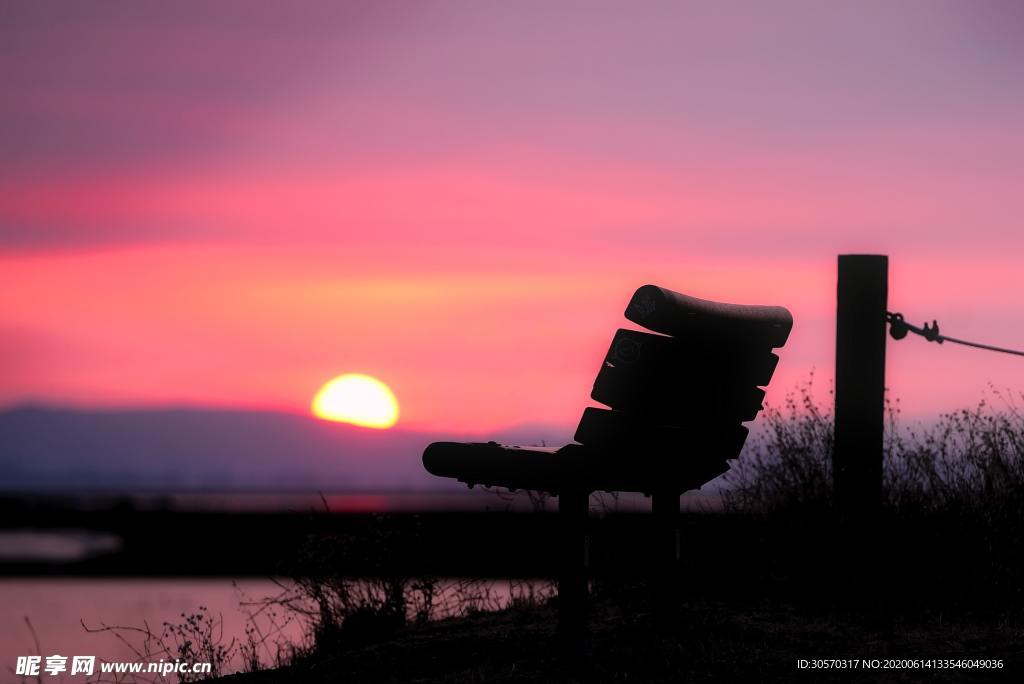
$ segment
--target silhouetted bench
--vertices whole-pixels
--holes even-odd
[[[729,470],[728,461],[739,457],[749,430],[741,423],[754,419],[762,407],[764,392],[779,359],[771,350],[784,345],[792,327],[792,316],[784,307],[733,305],[702,300],[648,284],[635,291],[624,317],[652,332],[618,329],[595,381],[591,397],[609,408],[586,408],[575,433],[575,442],[555,450],[484,443],[437,442],[428,446],[423,455],[424,467],[432,474],[474,484],[551,492],[559,496],[559,512],[565,536],[559,582],[562,631],[574,631],[582,624],[586,587],[585,562],[585,526],[592,491],[633,491],[652,495],[652,507],[665,539],[659,574],[665,605],[672,605],[672,566],[678,555],[677,522],[680,494],[701,486]]]

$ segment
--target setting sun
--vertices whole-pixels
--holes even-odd
[[[332,379],[323,386],[314,397],[311,408],[314,415],[322,419],[343,422],[365,427],[380,429],[390,428],[397,422],[399,411],[397,399],[389,387],[379,380],[370,376],[359,374],[345,374]]]

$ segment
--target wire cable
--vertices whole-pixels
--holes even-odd
[[[930,325],[926,322],[923,327],[920,327],[907,323],[901,313],[886,312],[886,320],[890,325],[890,334],[896,341],[905,338],[909,331],[926,338],[926,340],[939,343],[948,342],[985,350],[1020,356],[1024,356],[1024,350],[1017,350],[969,341],[940,334],[937,321],[933,320]]]
[[[975,348],[1020,356],[1024,356],[1024,351],[1020,350],[1016,350],[963,340],[956,338],[944,336],[940,336],[940,341],[946,341]]]

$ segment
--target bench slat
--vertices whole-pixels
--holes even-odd
[[[593,399],[614,409],[635,413],[649,421],[678,425],[688,425],[712,422],[740,422],[753,420],[763,407],[765,391],[753,385],[728,385],[698,378],[691,382],[681,383],[670,377],[644,380],[631,371],[605,365],[599,372],[591,393]]]
[[[578,444],[571,444],[556,450],[536,450],[491,443],[468,443],[438,442],[428,446],[423,457],[424,466],[432,475],[450,477],[471,485],[498,486],[514,490],[521,489],[558,493],[566,489],[650,492],[655,485],[661,490],[676,488],[680,493],[700,486],[730,469],[725,460],[696,454],[686,459],[658,459],[650,451],[624,448],[617,452],[589,449]]]
[[[788,338],[793,322],[792,316],[788,310],[779,306],[758,306],[721,303],[696,298],[653,285],[646,285],[639,288],[633,295],[625,312],[625,318],[652,331],[683,338],[726,339],[730,337],[741,339],[761,341],[775,347],[782,347]]]
[[[745,345],[697,344],[664,335],[628,329],[617,329],[604,360],[604,364],[634,368],[638,374],[711,377],[753,385],[768,385],[777,365],[779,357],[767,345],[753,346]]]
[[[621,451],[624,447],[635,450],[647,449],[659,457],[686,457],[690,454],[703,454],[720,459],[732,459],[737,458],[749,433],[746,427],[738,423],[718,425],[708,424],[698,427],[689,427],[651,423],[633,414],[607,409],[588,407],[584,412],[574,436],[575,441],[593,450]]]

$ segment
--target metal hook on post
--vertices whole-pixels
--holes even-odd
[[[929,341],[941,343],[946,339],[940,334],[938,322],[934,318],[930,325],[926,322],[922,328],[906,322],[902,314],[898,313],[886,312],[886,319],[890,326],[889,332],[891,337],[896,340],[900,340],[906,337],[909,332],[913,332]]]
[[[898,340],[905,338],[908,333],[909,329],[908,325],[905,321],[901,313],[893,313],[887,312],[886,319],[890,326],[889,332],[893,339]]]

